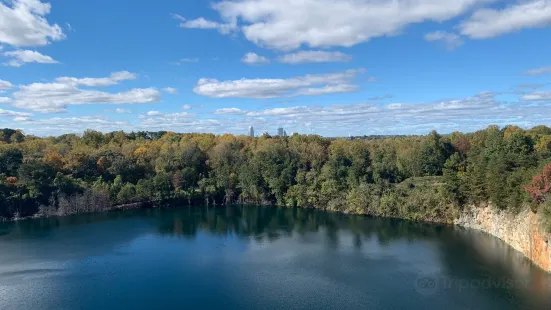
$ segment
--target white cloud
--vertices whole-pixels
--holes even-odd
[[[387,109],[392,110],[397,110],[401,109],[404,105],[405,104],[397,103],[391,103],[391,104],[386,105]]]
[[[177,14],[173,14],[173,18],[178,20],[181,22],[180,25],[181,28],[198,29],[214,29],[218,30],[221,34],[228,34],[236,29],[236,23],[220,23],[207,20],[201,17],[193,20],[188,20],[182,16]]]
[[[536,101],[551,100],[551,91],[540,91],[536,92],[533,92],[522,96],[522,99],[528,101]]]
[[[105,78],[86,78],[64,77],[57,78],[54,83],[34,83],[27,85],[21,85],[17,91],[13,92],[12,97],[12,105],[19,108],[42,112],[65,112],[68,105],[97,104],[127,104],[154,103],[160,101],[160,92],[154,88],[137,88],[115,93],[80,88],[77,86],[107,86],[117,84],[121,81],[127,80],[135,78],[135,74],[125,71],[120,72],[116,72]]]
[[[177,94],[177,89],[175,88],[169,87],[165,87],[167,88],[163,88],[162,90],[167,93],[170,94]]]
[[[15,125],[35,134],[54,133],[81,132],[87,128],[104,131],[123,130],[168,130],[182,132],[246,133],[248,126],[253,126],[259,132],[266,130],[272,132],[282,125],[288,132],[315,133],[330,136],[339,136],[373,134],[424,134],[433,129],[446,133],[457,130],[470,131],[483,128],[490,124],[506,125],[511,124],[527,127],[539,124],[551,123],[551,116],[548,112],[551,107],[550,99],[527,104],[521,101],[514,102],[497,100],[494,92],[483,92],[471,97],[453,100],[445,100],[433,102],[420,102],[379,104],[373,103],[298,106],[245,111],[235,108],[219,109],[215,119],[198,119],[195,115],[184,112],[180,113],[162,113],[158,115],[140,115],[135,121],[123,122],[112,121],[105,117],[90,116],[86,117],[58,118],[35,120],[22,120]],[[8,115],[12,117],[30,118],[25,116]]]
[[[51,42],[63,39],[65,36],[60,26],[56,24],[51,24],[46,20],[45,16],[49,14],[51,9],[50,3],[44,3],[38,0],[13,0],[9,1],[4,1],[0,2],[0,43],[16,46],[40,46],[48,44]]]
[[[150,113],[146,116],[140,116],[141,123],[136,126],[145,130],[174,130],[178,129],[182,130],[200,130],[197,128],[192,128],[196,125],[199,126],[199,123],[205,122],[208,120],[194,120],[195,115],[187,112],[181,112],[177,113]],[[149,111],[152,112],[158,112],[156,111]]]
[[[187,104],[186,104],[182,106],[182,109],[185,110],[191,110],[192,108],[192,106]]]
[[[547,66],[549,67],[543,67],[535,69],[532,69],[525,72],[525,74],[530,75],[536,75],[551,74],[551,66]]]
[[[304,1],[288,0],[224,0],[212,5],[221,17],[222,23],[199,19],[183,22],[182,27],[193,28],[217,29],[223,33],[229,33],[238,27],[248,40],[258,45],[283,50],[297,49],[304,45],[312,47],[351,46],[379,37],[396,35],[405,29],[407,25],[429,21],[443,22],[461,15],[478,5],[498,0],[395,0],[391,1],[371,0],[308,0]]]
[[[215,79],[210,79],[204,78],[200,79],[194,89],[194,93],[215,98],[247,98],[262,99],[303,95],[317,95],[335,92],[340,93],[346,91],[352,91],[356,89],[350,84],[358,74],[366,72],[364,68],[363,69],[347,70],[339,73],[307,75],[283,79],[247,79],[223,81],[222,82]]]
[[[126,71],[121,71],[112,73],[109,77],[99,78],[84,78],[64,77],[60,77],[56,79],[57,83],[65,84],[75,86],[81,85],[86,86],[95,87],[115,85],[122,81],[129,80],[133,80],[137,78],[137,74]]]
[[[260,56],[255,53],[250,52],[250,53],[245,54],[243,58],[240,60],[244,63],[249,64],[263,64],[271,62],[265,57],[264,56]]]
[[[199,62],[199,58],[183,58],[179,60],[179,61],[171,63],[172,64],[176,65],[180,65],[184,63],[195,63]]]
[[[506,33],[514,32],[529,28],[534,28],[547,26],[551,24],[551,0],[524,0],[500,10],[496,9],[483,8],[478,10],[468,19],[459,25],[459,29],[462,34],[474,39],[482,39],[491,38],[502,35]]]
[[[387,94],[383,96],[377,96],[368,98],[368,100],[376,101],[381,100],[393,98],[393,95],[389,94]]]
[[[442,31],[438,31],[434,32],[428,33],[424,37],[426,41],[433,42],[439,42],[443,43],[445,47],[449,50],[453,50],[457,48],[462,45],[464,43],[460,36],[456,34]]]
[[[11,98],[7,97],[0,97],[0,103],[8,103],[12,101]]]
[[[242,131],[246,130],[246,126],[251,125],[258,129],[265,128],[276,128],[281,125],[288,131],[308,132],[312,131],[320,134],[333,136],[338,135],[348,135],[348,133],[365,134],[425,133],[433,129],[445,132],[460,130],[470,131],[482,128],[490,124],[516,124],[525,126],[551,122],[551,116],[547,112],[551,106],[551,102],[543,102],[537,105],[526,105],[521,102],[511,103],[496,100],[496,94],[489,92],[483,92],[471,97],[455,100],[448,100],[424,103],[399,103],[381,104],[369,103],[322,106],[315,105],[278,108],[255,111],[251,111],[244,115],[242,122],[233,120],[236,124],[242,124]]]
[[[31,120],[31,118],[27,116],[18,116],[13,118],[13,121],[18,122],[27,121]]]
[[[116,108],[115,111],[115,113],[120,114],[129,114],[133,112],[130,110],[120,108]]]
[[[137,127],[146,130],[176,130],[184,132],[216,132],[225,127],[225,124],[218,120],[210,119],[193,119],[194,115],[183,112],[181,113],[165,114],[164,116],[158,117],[152,117],[143,119]]]
[[[0,109],[0,117],[27,117],[32,116],[32,114],[24,112],[20,112],[8,110]]]
[[[219,120],[211,119],[191,119],[187,116],[182,115],[180,116],[174,116],[166,118],[152,118],[144,119],[137,127],[143,130],[166,130],[184,132],[219,132],[231,129],[230,124],[220,122]]]
[[[83,116],[81,117],[74,117],[62,118],[58,117],[46,119],[34,120],[29,118],[25,119],[20,119],[18,126],[25,126],[23,129],[27,132],[32,132],[38,134],[49,134],[72,133],[80,133],[86,129],[90,129],[99,130],[104,132],[122,130],[128,130],[131,128],[127,122],[119,121],[113,121],[104,116]]]
[[[246,116],[292,116],[306,113],[310,111],[318,110],[320,108],[316,106],[309,106],[311,107],[303,106],[296,106],[298,107],[277,108],[260,111],[256,111],[248,112]]]
[[[377,82],[377,79],[375,77],[371,76],[372,77],[368,77],[366,80],[366,82],[372,83]]]
[[[60,112],[65,112],[68,105],[95,104],[127,104],[154,103],[160,101],[160,95],[159,91],[153,88],[137,89],[132,89],[128,91],[116,93],[110,93],[93,90],[83,90],[69,85],[52,83],[48,84],[35,83],[31,85],[21,86],[21,90],[13,94],[14,99],[13,106],[34,111],[47,113]]]
[[[282,56],[278,60],[283,63],[293,64],[308,63],[336,62],[346,62],[351,61],[352,57],[348,55],[341,52],[314,51],[313,51],[299,51],[301,52],[287,54]]]
[[[147,114],[149,116],[159,116],[164,115],[164,113],[159,111],[148,111]]]
[[[196,115],[186,112],[180,112],[176,113],[163,113],[152,115],[149,116],[160,116],[161,119],[172,119],[177,118],[175,119],[184,118],[188,118],[193,117]]]
[[[0,91],[2,91],[7,90],[13,88],[13,84],[11,82],[3,80],[0,79]]]
[[[217,109],[215,112],[215,114],[226,115],[240,115],[245,114],[248,112],[237,108],[224,108],[222,109]]]
[[[194,115],[184,112],[182,113],[169,113],[158,116],[148,116],[140,115],[137,122],[129,121],[114,121],[105,116],[93,116],[69,117],[65,118],[59,117],[44,119],[34,120],[29,117],[22,116],[18,119],[13,119],[12,127],[23,129],[28,133],[40,135],[58,135],[64,133],[81,133],[86,129],[92,129],[104,132],[123,130],[127,131],[146,130],[168,130],[182,132],[217,132],[224,128],[230,128],[230,125],[226,122],[223,127],[221,121],[210,119],[193,119]]]
[[[182,22],[184,22],[187,20],[184,17],[178,14],[171,14],[172,18],[178,20]]]
[[[297,95],[316,96],[328,94],[345,93],[350,93],[355,91],[358,89],[358,85],[347,84],[340,84],[336,85],[330,85],[322,87],[307,88],[300,89],[294,94]]]
[[[6,65],[15,67],[19,67],[26,63],[34,63],[51,64],[55,64],[60,63],[51,57],[32,50],[16,50],[12,51],[4,52],[3,55],[7,57],[11,57],[13,58],[4,64]]]

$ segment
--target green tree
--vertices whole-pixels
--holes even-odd
[[[117,202],[121,204],[130,203],[135,201],[136,199],[136,188],[133,184],[129,183],[127,183],[123,186],[122,186],[118,194],[117,195]]]
[[[448,155],[446,149],[440,135],[436,131],[432,131],[428,136],[426,136],[421,146],[421,154],[420,152],[422,167],[423,175],[428,176],[441,175],[445,163]]]
[[[82,141],[87,145],[94,148],[97,148],[104,143],[104,136],[101,132],[92,130],[86,130],[83,135],[82,137]]]
[[[0,145],[0,174],[4,174],[7,176],[13,176],[17,175],[17,171],[21,165],[23,160],[23,155],[21,150],[15,147],[9,146],[5,147]]]

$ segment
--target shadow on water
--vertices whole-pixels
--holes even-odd
[[[459,279],[466,279],[463,284],[478,285],[485,287],[485,289],[493,291],[503,298],[508,299],[511,303],[515,303],[520,299],[520,295],[530,291],[531,299],[527,303],[537,305],[546,304],[551,306],[551,276],[535,265],[522,254],[501,240],[484,232],[457,227],[453,229],[448,231],[440,243],[441,249],[442,262],[450,281],[455,281],[455,286],[459,286]]]

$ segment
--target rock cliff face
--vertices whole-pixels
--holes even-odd
[[[500,211],[488,205],[483,207],[468,207],[462,213],[453,223],[457,225],[486,232],[499,238],[514,248],[522,253],[537,265],[551,273],[551,235],[542,227],[540,217],[529,210],[525,210],[518,214],[512,214],[504,211]]]

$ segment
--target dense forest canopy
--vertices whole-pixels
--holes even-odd
[[[551,188],[551,129],[543,125],[526,130],[514,126],[490,126],[486,129],[472,133],[454,133],[443,136],[434,131],[425,136],[401,136],[378,139],[331,139],[313,135],[295,135],[288,137],[266,137],[252,138],[244,136],[162,132],[118,132],[104,133],[88,130],[81,135],[67,134],[56,137],[41,138],[10,129],[0,130],[0,217],[9,218],[39,215],[59,215],[106,210],[118,205],[139,202],[179,202],[217,204],[248,203],[303,207],[420,220],[451,221],[465,205],[491,202],[494,207],[516,211],[529,205],[534,212],[543,212],[550,218],[551,204],[547,197]]]

